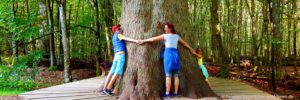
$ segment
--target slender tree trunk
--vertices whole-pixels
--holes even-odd
[[[63,0],[60,0],[59,5],[59,14],[60,24],[62,35],[63,52],[64,54],[64,80],[65,82],[69,82],[71,81],[70,70],[70,55],[69,50],[68,46],[69,48],[69,43],[68,43],[69,41],[67,35],[65,14],[65,2],[67,1]]]
[[[96,34],[97,43],[97,49],[98,47],[97,55],[97,60],[96,60],[98,64],[100,63],[101,55],[101,36],[100,29],[99,14],[99,9],[98,0],[93,0],[94,12],[95,16],[94,14],[94,18],[95,22],[94,20],[95,24],[94,22],[96,30],[95,36]]]
[[[13,56],[15,59],[15,61],[17,61],[16,58],[17,60],[18,54],[18,40],[15,40],[16,38],[17,33],[13,33],[12,40],[13,38],[12,43],[12,50]],[[16,18],[16,14],[18,9],[17,10],[18,6],[17,4],[14,0],[12,7],[13,16],[13,20],[17,19]]]
[[[220,64],[224,62],[224,59],[225,55],[224,51],[227,51],[224,49],[223,48],[221,36],[220,29],[220,25],[218,11],[218,6],[220,1],[216,0],[212,0],[211,3],[211,10],[210,8],[211,14],[211,27],[212,39],[211,37],[212,46],[213,56],[215,60],[216,58],[216,62]],[[222,51],[224,52],[221,52]]]
[[[275,68],[273,67],[276,67],[281,66],[279,64],[281,56],[281,43],[277,43],[280,42],[281,42],[282,38],[281,30],[280,27],[281,29],[280,18],[280,1],[278,0],[272,0],[272,9],[270,10],[272,15],[271,18],[272,16],[273,32],[273,39],[277,42],[272,42],[272,49],[271,53],[272,57],[272,65],[273,63],[272,70],[272,90],[275,91],[276,91],[275,76],[275,70],[274,72]]]
[[[58,54],[59,56],[58,57],[57,64],[59,65],[63,65],[64,59],[64,55],[63,51],[64,53],[63,48],[62,37],[62,33],[60,19],[60,14],[59,9],[60,11],[59,6],[60,2],[61,1],[57,0],[56,4],[57,2],[57,16],[56,16],[58,21],[59,21],[57,24],[59,32],[59,35],[57,35],[59,39],[59,48],[58,52],[59,50]]]
[[[238,21],[239,17],[237,16],[238,12],[238,4],[239,0],[234,0],[232,4],[233,4],[232,17],[234,17],[230,19],[232,19],[232,23],[233,29],[232,27],[232,32],[230,32],[232,39],[230,41],[231,46],[230,44],[231,51],[230,49],[231,57],[232,61],[230,62],[234,63],[235,60],[236,62],[235,56],[239,56],[236,54],[236,50],[235,47],[238,47],[238,43],[234,41],[238,40],[238,25],[239,27]]]
[[[47,25],[47,19],[46,21],[47,15],[47,9],[46,2],[48,1],[44,0],[39,0],[39,16],[40,20],[42,20],[41,24],[40,25],[40,31],[39,29],[40,35],[48,34],[47,33],[47,29],[46,31],[47,27],[46,29]],[[48,55],[50,51],[50,45],[49,47],[50,41],[49,36],[46,36],[42,38],[41,41],[41,46],[42,50],[46,52],[47,54]]]
[[[251,0],[251,7],[249,8],[249,12],[251,20],[251,26],[252,42],[252,49],[253,63],[256,64],[257,62],[258,53],[258,49],[257,42],[258,44],[257,37],[257,33],[256,29],[257,25],[257,19],[256,8],[256,4],[254,0]],[[246,1],[247,3],[249,2],[247,1]]]
[[[293,36],[294,34],[293,43],[293,53],[295,57],[298,55],[297,52],[297,32],[299,32],[295,30],[297,30],[298,21],[298,17],[296,13],[297,11],[297,4],[296,0],[291,0],[293,1],[292,5],[293,17],[294,15],[293,20],[294,24],[293,25],[293,31],[294,29]]]
[[[261,36],[262,38],[260,39],[267,38],[268,40],[268,32],[269,20],[268,7],[268,3],[267,1],[263,1],[263,9],[262,7],[263,18],[262,31]],[[267,51],[266,53],[268,46],[268,42],[261,42],[263,43],[267,43],[265,44],[260,44],[262,45],[262,49],[261,47],[263,54],[264,64],[268,64],[266,63],[268,60],[267,52],[268,53]]]
[[[107,54],[109,59],[113,58],[110,56],[112,56],[111,49],[110,35],[108,34],[110,33],[108,27],[106,27],[105,30],[106,39],[107,43],[106,42],[107,46]]]
[[[297,11],[297,4],[296,0],[292,0],[292,4],[293,20],[294,24],[293,25],[293,37],[294,35],[293,40],[293,52],[294,62],[295,60],[294,65],[295,63],[294,68],[294,69],[296,73],[295,72],[295,76],[299,76],[297,65],[298,65],[297,62],[298,61],[297,56],[298,56],[297,51],[297,34],[298,30],[297,32],[298,21],[298,17],[296,13]],[[291,20],[290,18],[289,20]]]
[[[190,30],[193,30],[189,28],[191,28],[190,19],[188,11],[188,2],[185,0],[157,0],[153,1],[149,0],[123,0],[123,6],[121,20],[121,24],[124,29],[124,35],[131,38],[139,39],[143,39],[148,38],[162,34],[162,27],[158,23],[167,21],[171,22],[175,24],[175,28],[180,36],[189,43],[193,40],[195,40],[195,36],[193,36]],[[124,100],[124,99],[131,100],[140,100],[138,99],[146,100],[161,99],[160,97],[164,92],[163,88],[165,80],[163,68],[162,63],[159,56],[162,45],[158,43],[151,43],[140,46],[132,43],[127,43],[128,56],[127,60],[127,66],[126,70],[124,74],[124,78],[122,84],[121,93],[119,99]],[[204,78],[199,71],[196,60],[190,53],[189,51],[180,46],[179,48],[181,59],[182,68],[180,78],[180,94],[188,97],[195,98],[199,98],[209,96],[216,96],[216,94],[210,89],[208,85],[204,80]]]
[[[238,17],[237,22],[238,23],[236,35],[237,39],[236,37],[237,40],[241,40],[242,36],[243,35],[241,35],[243,31],[242,32],[243,20],[243,11],[244,7],[243,9],[244,4],[244,0],[239,0],[238,15],[239,19]],[[239,58],[242,56],[241,49],[242,51],[242,47],[241,42],[237,42],[236,45],[239,49],[236,49],[236,53],[235,54],[237,55],[235,59],[237,60],[235,61],[239,63],[241,59]]]
[[[292,19],[291,21],[292,17],[292,7],[291,6],[292,4],[289,0],[288,2],[287,6],[288,4],[287,8],[288,8],[287,12],[287,16],[288,20],[287,21],[288,39],[287,38],[288,44],[288,48],[287,53],[288,51],[288,56],[289,58],[292,54],[291,53],[291,33],[292,21],[291,23]]]
[[[106,38],[107,48],[107,52],[108,58],[111,58],[112,54],[111,56],[110,38],[110,34],[109,36],[110,31],[108,31],[108,28],[113,25],[113,21],[112,17],[113,19],[115,15],[114,14],[112,2],[111,0],[103,0],[102,7],[102,13],[104,20],[105,25],[104,26]]]
[[[49,2],[47,3],[48,9],[48,15],[49,13],[48,18],[48,23],[50,31],[50,66],[52,66],[56,65],[55,49],[54,38],[54,27],[53,18],[54,20],[53,15],[53,7],[54,1],[52,0],[46,0]]]

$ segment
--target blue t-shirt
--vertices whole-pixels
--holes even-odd
[[[114,34],[112,38],[112,40],[113,48],[115,53],[118,52],[122,51],[126,52],[126,44],[124,40],[122,40],[122,34],[121,34],[118,32],[114,33]]]

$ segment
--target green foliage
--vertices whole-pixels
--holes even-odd
[[[0,87],[4,87],[1,89],[7,89],[26,90],[30,90],[36,87],[37,84],[35,82],[35,76],[38,72],[38,70],[36,67],[36,65],[40,60],[43,56],[43,52],[37,51],[26,55],[18,57],[16,61],[12,58],[6,58],[8,59],[6,60],[11,62],[11,65],[0,65]]]
[[[0,96],[7,96],[16,95],[27,91],[19,90],[10,90],[2,89],[4,90],[0,90]]]

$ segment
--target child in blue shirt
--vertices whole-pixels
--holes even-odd
[[[122,35],[123,33],[123,29],[122,31],[121,26],[122,25],[118,24],[114,26],[113,25],[112,30],[113,34],[112,41],[114,53],[115,54],[114,57],[113,63],[109,73],[106,79],[102,93],[108,95],[112,95],[112,88],[116,80],[121,76],[122,76],[124,67],[125,66],[125,62],[126,56],[125,57],[126,49],[126,45],[125,41],[133,42],[138,43],[138,41],[137,40],[128,38]]]

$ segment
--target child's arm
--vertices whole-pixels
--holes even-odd
[[[151,42],[164,40],[164,36],[163,35],[159,35],[161,36],[158,36],[146,39],[141,41],[140,44],[146,43],[147,42]]]
[[[120,40],[123,40],[136,43],[139,42],[137,40],[126,37],[121,34],[119,34],[118,37]]]
[[[194,54],[195,52],[195,50],[190,47],[180,36],[179,40],[179,44],[180,43],[186,48],[190,50],[190,52]]]
[[[202,55],[201,54],[193,53],[195,55],[199,58],[202,58]]]

